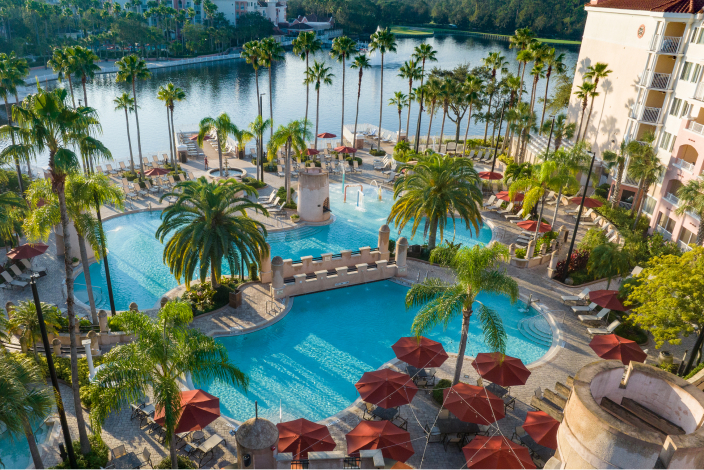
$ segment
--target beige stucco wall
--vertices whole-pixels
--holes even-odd
[[[298,201],[298,211],[301,221],[314,222],[321,222],[330,218],[330,212],[324,212],[323,207],[325,202],[329,197],[329,185],[327,172],[320,171],[318,167],[299,172]]]

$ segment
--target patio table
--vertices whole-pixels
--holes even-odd
[[[110,463],[112,465],[117,469],[134,469],[140,467],[141,462],[138,456],[134,452],[130,452],[118,458],[112,460]]]
[[[453,418],[448,419],[438,419],[435,426],[439,429],[442,435],[453,434],[476,434],[480,432],[480,430],[477,424],[464,422]]]

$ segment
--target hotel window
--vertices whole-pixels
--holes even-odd
[[[674,98],[670,109],[670,115],[677,116],[678,116],[681,108],[682,102],[682,100],[678,98]]]
[[[643,212],[647,214],[652,214],[654,210],[656,204],[656,200],[650,196],[646,196],[646,199],[643,205]]]
[[[669,150],[668,148],[672,139],[672,135],[671,134],[667,132],[663,132],[663,133],[660,144],[660,148],[664,149],[665,150]]]
[[[687,81],[689,81],[691,74],[693,66],[693,63],[689,62],[685,62],[680,77],[680,79]]]
[[[700,64],[696,64],[690,80],[691,82],[695,83],[698,81],[700,73],[701,73],[702,67]]]
[[[692,244],[696,244],[696,234],[683,227],[682,227],[679,235],[678,240],[686,245]]]
[[[691,42],[695,42],[698,44],[704,44],[704,28],[699,28],[696,32],[695,30],[695,34],[693,37],[693,41]],[[696,37],[696,42],[695,40]]]
[[[664,215],[665,214],[661,213],[658,221],[658,225],[666,231],[670,233],[672,233],[674,229],[675,225],[675,221],[669,217]]]

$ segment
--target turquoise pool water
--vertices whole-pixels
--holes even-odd
[[[382,281],[363,285],[296,297],[291,311],[279,322],[259,331],[239,336],[217,338],[227,349],[231,360],[250,377],[251,385],[246,394],[228,385],[218,382],[198,385],[220,399],[221,413],[241,422],[254,416],[254,401],[258,401],[259,413],[278,423],[280,406],[284,419],[306,418],[317,421],[333,415],[349,406],[358,397],[354,385],[364,372],[374,370],[395,357],[391,347],[401,336],[408,336],[416,309],[406,311],[403,301],[408,288],[390,281]],[[507,354],[521,358],[527,365],[545,354],[549,347],[530,342],[516,328],[519,320],[537,314],[534,310],[524,314],[518,311],[520,304],[511,305],[506,297],[485,295],[478,299],[501,314],[508,336]],[[425,335],[442,343],[448,352],[458,352],[461,323],[459,316],[444,330],[442,326]],[[472,318],[470,325],[466,355],[472,356],[490,350],[484,345],[478,319]]]
[[[151,308],[157,303],[162,295],[177,286],[177,282],[162,261],[163,246],[154,235],[161,221],[159,212],[143,212],[122,216],[106,221],[104,225],[108,239],[110,271],[116,308],[124,311],[133,300],[142,308]],[[336,218],[334,224],[318,227],[298,227],[289,231],[271,233],[268,238],[273,256],[295,259],[308,255],[319,256],[324,253],[337,253],[345,249],[355,250],[364,246],[377,247],[378,229],[385,223],[393,201],[391,191],[383,190],[380,202],[376,188],[365,184],[363,201],[358,206],[358,186],[348,188],[347,203],[343,202],[342,184],[333,184],[330,188],[331,209]],[[468,245],[488,243],[491,238],[491,229],[482,226],[478,234],[459,224],[455,230],[451,229],[444,234],[444,238]],[[99,308],[109,308],[106,284],[102,263],[90,266],[91,279],[96,293],[96,302]],[[76,296],[87,304],[84,276],[82,272],[76,279]],[[401,233],[412,243],[423,244],[423,223],[415,237],[411,239],[409,226]],[[391,238],[396,239],[401,235],[392,227]],[[230,274],[226,267],[225,273]]]
[[[5,469],[26,469],[32,462],[29,446],[23,433],[19,435],[14,439],[11,439],[7,432],[0,433],[0,458]],[[38,445],[43,444],[48,436],[49,432],[49,428],[44,422],[36,426],[34,433]]]

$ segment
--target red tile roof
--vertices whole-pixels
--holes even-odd
[[[622,9],[674,13],[695,13],[701,10],[704,6],[704,0],[597,0],[586,4],[586,6],[604,8]]]

